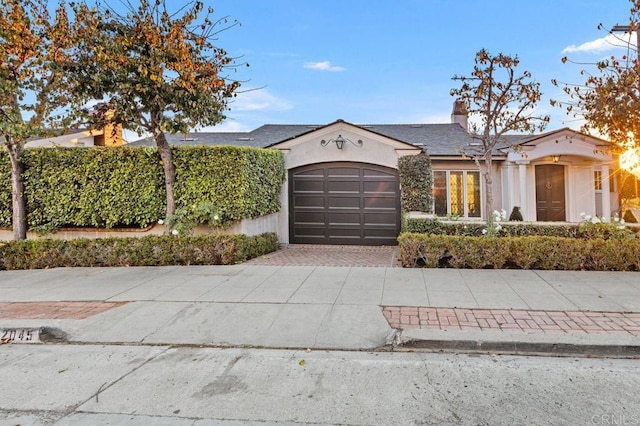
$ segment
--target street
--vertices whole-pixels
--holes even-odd
[[[64,344],[32,345],[9,344],[0,346],[0,425],[163,424],[180,425],[281,423],[373,425],[471,424],[476,425],[617,424],[640,425],[640,409],[637,392],[640,381],[640,361],[636,359],[564,358],[406,352],[315,351],[181,346]]]

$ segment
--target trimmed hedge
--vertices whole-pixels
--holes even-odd
[[[162,166],[156,150],[151,148],[124,147],[96,148],[46,148],[25,150],[24,156],[28,229],[39,231],[51,231],[64,226],[77,227],[99,227],[146,226],[164,217],[166,199]],[[220,209],[222,226],[244,219],[274,213],[280,210],[279,196],[285,173],[283,157],[280,151],[228,146],[208,147],[172,147],[176,168],[176,202],[178,208],[210,201]],[[5,151],[0,153],[0,227],[11,227],[11,196],[10,163]]]
[[[497,236],[504,237],[541,236],[571,238],[591,238],[595,236],[607,239],[611,237],[618,238],[621,231],[612,232],[611,227],[601,226],[593,226],[581,227],[579,223],[571,224],[541,224],[516,222],[518,223],[500,222],[501,228]],[[403,232],[428,234],[433,235],[470,236],[479,237],[483,235],[482,231],[487,228],[486,222],[445,222],[437,219],[419,218],[407,218],[403,223]],[[636,234],[640,233],[640,227],[627,226],[628,230]]]
[[[60,267],[134,266],[197,265],[225,265],[239,263],[275,251],[278,247],[277,236],[274,232],[257,236],[233,235],[208,235],[181,237],[165,236],[149,236],[138,238],[81,239],[71,240],[43,239],[12,241],[0,246],[0,270],[33,269]]]
[[[174,163],[176,167],[176,205],[177,209],[202,203],[211,203],[220,209],[222,225],[229,225],[244,218],[254,218],[259,216],[278,212],[281,208],[279,198],[285,174],[282,152],[278,150],[267,150],[244,147],[226,146],[207,147],[206,146],[174,148]]]
[[[401,201],[402,211],[406,212],[413,211],[419,211],[429,213],[433,213],[433,174],[430,156],[425,151],[415,156],[409,155],[398,158],[398,167],[401,191]]]
[[[402,233],[398,239],[401,262],[404,267],[418,267],[416,260],[420,257],[426,267],[434,268],[443,254],[448,251],[452,256],[449,262],[449,267],[476,269],[492,268],[499,269],[504,268],[554,270],[638,271],[640,271],[640,239],[606,240],[600,238],[588,239],[541,236],[519,237],[506,237],[496,238],[418,234],[414,233]]]

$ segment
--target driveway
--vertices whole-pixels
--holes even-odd
[[[253,259],[245,264],[250,265],[293,266],[325,266],[348,267],[400,267],[398,246],[372,246],[318,245],[306,245],[284,245],[277,251],[261,257]]]

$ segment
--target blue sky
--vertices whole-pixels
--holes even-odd
[[[565,54],[578,61],[591,61],[623,52],[612,50],[601,39],[608,34],[596,28],[601,22],[608,27],[628,23],[630,4],[627,0],[484,0],[341,0],[310,1],[306,0],[207,0],[206,4],[215,8],[217,17],[228,16],[241,22],[241,26],[220,33],[218,44],[234,56],[239,56],[250,64],[250,68],[240,68],[231,77],[246,81],[242,89],[265,88],[240,95],[227,114],[229,120],[210,130],[219,131],[251,130],[263,124],[325,124],[340,118],[353,123],[448,123],[453,99],[448,92],[457,83],[450,78],[455,74],[468,74],[472,69],[475,52],[484,47],[492,53],[519,54],[522,70],[529,70],[542,85],[543,97],[539,110],[552,116],[549,130],[566,126],[578,128],[580,123],[568,121],[563,111],[549,106],[549,99],[561,97],[560,90],[549,83],[552,78],[572,82],[582,82],[578,67],[560,63]]]

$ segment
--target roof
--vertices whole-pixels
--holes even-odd
[[[365,124],[358,125],[347,123],[371,132],[425,149],[432,156],[460,156],[465,149],[469,154],[479,141],[466,131],[463,127],[456,123],[438,124]],[[194,132],[187,134],[166,135],[170,145],[180,146],[221,145],[236,145],[260,148],[267,148],[282,142],[301,136],[344,120],[339,120],[329,124],[267,124],[247,132]],[[541,134],[531,135],[505,134],[505,143],[499,143],[495,151],[500,152],[512,145],[524,145],[541,138],[570,129],[565,128]],[[132,146],[154,146],[153,139],[147,138],[128,144]]]
[[[582,133],[578,131],[565,127],[560,129],[549,131],[549,132],[532,135],[528,135],[518,142],[517,144],[522,146],[533,145],[538,141],[542,139],[547,138],[554,135],[569,134],[573,136],[578,136],[584,140],[590,139],[591,141],[601,145],[611,145],[611,142],[605,140],[601,138],[591,135]]]
[[[365,124],[356,126],[374,133],[426,149],[430,155],[460,155],[460,148],[468,145],[474,141],[471,135],[457,123],[451,124]],[[237,145],[261,148],[265,148],[327,126],[326,124],[267,124],[248,132],[193,132],[186,135],[184,134],[167,135],[168,142],[172,145],[181,146],[214,145]],[[154,146],[153,140],[147,138],[128,144],[132,146]]]

